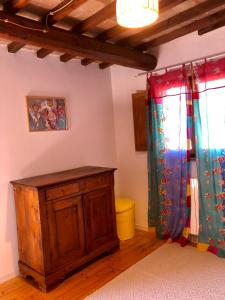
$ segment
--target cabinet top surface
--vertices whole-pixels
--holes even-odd
[[[84,166],[86,167],[82,167],[74,169],[63,171],[37,176],[22,179],[13,181],[10,182],[14,185],[22,185],[40,188],[43,187],[54,184],[67,182],[73,180],[79,179],[104,173],[111,172],[117,170],[114,168],[108,168],[100,167]]]

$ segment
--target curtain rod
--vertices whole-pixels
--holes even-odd
[[[162,71],[166,69],[170,69],[183,65],[189,64],[203,60],[207,59],[211,59],[219,56],[225,55],[225,52],[220,52],[222,53],[218,53],[210,56],[202,57],[192,60],[180,63],[175,64],[173,65],[167,66],[150,71],[146,72],[138,73],[140,74],[135,75],[135,77],[137,77],[149,74],[156,72]]]

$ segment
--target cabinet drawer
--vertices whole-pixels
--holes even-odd
[[[103,187],[104,187],[110,184],[111,175],[110,174],[106,174],[104,175],[96,176],[91,178],[87,178],[85,181],[84,186],[86,192],[91,190],[96,189]]]
[[[74,194],[79,192],[80,190],[80,188],[79,183],[71,183],[73,184],[69,184],[52,188],[46,190],[46,199],[49,200],[60,198],[64,196],[66,196]]]

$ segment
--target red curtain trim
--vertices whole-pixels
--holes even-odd
[[[216,247],[211,245],[210,244],[207,251],[212,253],[216,255],[218,255],[219,251],[220,250]]]
[[[197,74],[196,78],[198,82],[204,82],[223,79],[225,78],[225,57],[222,58],[216,59],[214,60],[206,61],[202,64],[196,65],[194,66],[194,70],[195,74]]]

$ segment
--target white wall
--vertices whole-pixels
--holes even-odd
[[[116,166],[113,114],[110,71],[100,71],[96,65],[85,68],[81,66],[79,61],[74,60],[66,64],[60,63],[58,57],[51,56],[43,60],[36,58],[33,52],[24,49],[15,55],[7,53],[6,47],[0,46],[0,110],[1,114],[0,121],[0,242],[0,281],[6,280],[17,272],[17,244],[14,203],[11,185],[8,183],[12,180],[45,173],[63,170],[85,165]],[[28,127],[25,95],[62,96],[66,98],[69,127],[69,131],[29,133]]]
[[[147,190],[148,192],[147,175],[147,156],[145,152],[141,153],[135,152],[134,143],[132,105],[131,94],[140,89],[145,89],[146,83],[146,76],[134,78],[140,71],[117,66],[113,66],[111,69],[114,110],[114,114],[116,138],[116,146],[118,165],[118,187],[120,196],[127,196],[133,198],[136,202],[136,226],[142,228],[147,228],[148,224],[147,219],[148,201]],[[158,68],[164,67],[215,54],[225,51],[225,27],[218,30],[199,37],[196,32],[168,43],[153,51],[158,56]]]
[[[136,226],[141,228],[143,227],[147,227],[147,191],[148,187],[147,168],[147,163],[146,152],[135,152],[134,135],[133,121],[132,102],[131,94],[138,90],[144,90],[146,85],[145,81],[145,77],[136,78],[137,70],[120,67],[114,67],[111,69],[113,98],[114,104],[114,115],[116,139],[117,160],[118,172],[117,176],[118,192],[118,196],[131,198],[135,200],[135,210]]]

